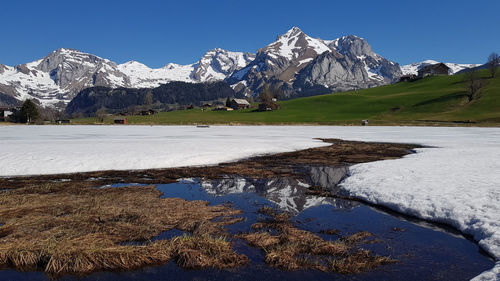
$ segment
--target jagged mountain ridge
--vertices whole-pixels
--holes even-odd
[[[275,88],[279,88],[286,97],[300,96],[328,92],[363,88],[381,85],[396,81],[402,74],[397,64],[388,60],[373,52],[369,44],[362,38],[352,35],[330,40],[315,39],[307,35],[296,27],[294,27],[264,48],[258,50],[255,60],[246,67],[235,73],[227,80],[237,92],[251,95],[259,92],[264,84],[270,84]]]
[[[293,27],[275,41],[253,54],[215,49],[209,51],[196,63],[185,65],[170,63],[161,68],[153,69],[139,62],[131,61],[121,64],[90,54],[70,49],[58,49],[40,60],[12,67],[0,64],[0,94],[13,97],[20,101],[29,98],[33,98],[43,105],[64,107],[83,89],[95,86],[137,88],[153,88],[172,81],[189,82],[193,83],[225,80],[240,95],[257,95],[265,83],[281,90],[283,97],[288,98],[379,86],[397,81],[403,74],[416,72],[418,68],[431,61],[401,67],[396,63],[390,61],[375,53],[365,39],[353,35],[345,36],[332,40],[324,40],[310,37],[298,28]],[[475,66],[448,63],[454,73],[466,67]]]
[[[82,90],[89,87],[100,86],[115,88],[121,87],[132,88],[153,88],[172,81],[178,81],[194,83],[220,81],[233,72],[243,67],[255,58],[253,54],[234,52],[218,49],[208,51],[198,62],[188,65],[181,65],[170,63],[163,68],[155,69],[150,68],[138,62],[132,61],[121,64],[117,64],[109,60],[90,54],[81,52],[77,50],[62,48],[54,51],[42,59],[33,62],[12,67],[0,64],[0,93],[11,96],[21,101],[28,98],[34,99],[44,106],[56,106],[63,107],[67,104]]]

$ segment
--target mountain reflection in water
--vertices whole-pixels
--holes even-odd
[[[337,209],[351,209],[360,204],[356,202],[335,198],[312,195],[308,195],[309,187],[314,186],[320,186],[332,192],[338,192],[337,185],[345,176],[348,170],[348,167],[304,167],[309,177],[309,182],[307,183],[292,177],[278,177],[267,179],[255,179],[238,176],[229,176],[223,179],[205,180],[201,180],[201,187],[209,194],[215,196],[220,196],[230,194],[238,194],[252,192],[274,203],[281,210],[297,214],[308,208],[323,205],[331,205]]]

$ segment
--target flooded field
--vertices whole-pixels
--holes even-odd
[[[450,229],[422,222],[406,217],[393,215],[358,202],[337,198],[308,195],[308,186],[314,182],[307,183],[294,178],[252,179],[234,176],[213,180],[185,179],[175,183],[156,184],[157,189],[162,192],[161,198],[177,198],[208,201],[212,205],[229,205],[235,209],[244,211],[240,216],[245,219],[225,227],[231,235],[230,240],[236,253],[246,255],[249,259],[249,263],[243,266],[227,269],[182,269],[173,260],[164,265],[150,266],[137,270],[122,272],[97,272],[81,277],[66,275],[58,276],[60,280],[234,280],[253,280],[257,279],[274,280],[332,279],[337,280],[406,280],[410,279],[427,280],[467,280],[492,267],[494,262],[479,249],[477,245]],[[252,225],[267,219],[261,211],[263,207],[269,207],[278,213],[283,211],[290,214],[290,220],[295,227],[312,233],[327,241],[335,241],[359,232],[367,232],[372,234],[367,241],[360,244],[360,248],[371,251],[376,255],[389,257],[395,261],[360,273],[344,274],[325,272],[313,269],[285,270],[269,266],[265,261],[265,251],[249,245],[247,241],[237,238],[238,234],[253,232]],[[0,280],[49,280],[48,276],[41,272],[21,272],[10,269],[0,270]],[[162,233],[149,241],[129,241],[128,245],[140,245],[154,241],[190,234],[189,232],[174,229]],[[335,184],[337,174],[335,169],[322,168],[313,178],[326,184]],[[142,184],[131,184],[121,183],[102,186],[101,189],[139,188]]]

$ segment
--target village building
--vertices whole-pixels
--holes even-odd
[[[260,103],[258,106],[258,111],[269,111],[276,110],[280,108],[280,105],[273,101],[272,102],[264,103]]]
[[[230,107],[235,110],[250,108],[250,103],[245,99],[239,99],[233,98],[230,103]]]
[[[0,122],[4,122],[9,121],[9,117],[13,115],[16,110],[15,108],[1,107],[0,108]]]
[[[227,107],[223,105],[216,105],[218,106],[214,107],[213,111],[233,111],[234,109],[230,107]]]
[[[439,63],[437,64],[429,65],[424,67],[419,70],[418,71],[418,76],[419,78],[423,78],[429,76],[434,76],[449,75],[450,68],[445,64],[443,63]]]
[[[147,115],[152,115],[156,114],[156,111],[151,109],[147,110],[145,110],[140,112],[140,115],[146,116]]]
[[[117,117],[119,118],[115,118],[114,121],[115,124],[125,124],[123,125],[127,124],[127,120],[126,117]]]
[[[71,120],[67,119],[59,119],[54,122],[57,124],[70,124],[71,122]]]
[[[399,81],[402,82],[408,82],[413,81],[417,79],[417,75],[413,74],[407,74],[409,75],[404,75],[400,77]]]

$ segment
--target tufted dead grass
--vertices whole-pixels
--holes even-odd
[[[359,246],[373,235],[367,232],[359,232],[346,237],[343,237],[336,241],[326,241],[314,233],[294,227],[286,213],[274,213],[268,208],[261,208],[258,213],[270,215],[270,218],[254,224],[252,228],[257,231],[249,233],[241,234],[238,237],[245,240],[252,246],[260,248],[265,252],[265,262],[270,266],[286,270],[315,269],[327,272],[348,273],[357,273],[375,268],[381,265],[396,262],[389,257],[378,256],[371,253],[370,251],[362,249]]]
[[[51,275],[56,275],[65,273],[84,274],[100,270],[129,270],[147,265],[162,264],[174,258],[180,266],[191,268],[201,268],[206,267],[223,268],[239,266],[247,262],[247,258],[234,252],[222,226],[241,220],[233,216],[242,213],[224,205],[210,206],[205,201],[188,201],[177,198],[160,198],[161,193],[153,186],[97,189],[82,183],[67,183],[61,182],[9,190],[0,197],[0,247],[0,266],[11,267],[21,270],[42,270]],[[193,235],[151,242],[152,238],[163,232],[176,228]],[[128,241],[143,241],[135,245],[121,245]]]

